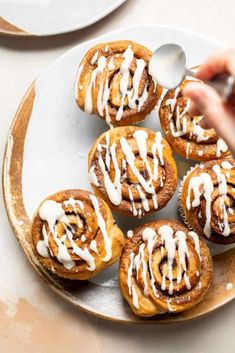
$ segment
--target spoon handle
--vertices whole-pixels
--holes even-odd
[[[225,74],[220,74],[216,75],[210,80],[206,81],[205,83],[209,85],[217,91],[224,101],[227,101],[230,97],[233,92],[234,88],[234,79],[231,75],[224,73]]]
[[[226,101],[229,99],[235,88],[235,82],[234,77],[228,74],[224,73],[225,74],[220,74],[216,75],[211,79],[207,81],[204,82],[216,90],[219,95],[221,96],[224,101]],[[186,75],[189,76],[194,76],[195,72],[191,70],[187,69],[186,71]]]

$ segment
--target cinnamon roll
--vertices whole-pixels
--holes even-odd
[[[137,123],[145,119],[146,115],[152,111],[156,104],[162,90],[153,80],[148,70],[148,64],[152,54],[150,50],[139,44],[128,40],[117,41],[99,44],[90,49],[85,55],[80,64],[76,80],[75,89],[76,100],[79,107],[87,113],[97,115],[101,118],[106,120],[109,125],[119,126]]]
[[[113,263],[120,257],[122,249],[124,245],[124,236],[121,230],[114,224],[114,220],[111,212],[107,204],[101,199],[87,191],[81,190],[67,190],[56,193],[44,200],[37,210],[33,221],[32,230],[32,243],[36,256],[41,264],[48,270],[63,278],[84,280],[90,278],[100,271]]]
[[[162,129],[166,136],[167,140],[175,151],[177,153],[188,159],[192,159],[200,161],[204,161],[227,157],[230,153],[226,144],[222,139],[218,137],[214,129],[203,129],[199,123],[203,116],[192,116],[188,111],[190,104],[190,100],[182,95],[182,91],[184,87],[191,80],[185,80],[180,86],[174,90],[168,90],[161,101],[159,112],[159,116]]]
[[[190,309],[202,300],[209,288],[212,280],[212,259],[208,248],[204,241],[200,240],[197,234],[186,227],[177,221],[169,220],[157,220],[143,225],[131,232],[130,237],[126,242],[120,260],[119,272],[120,288],[123,296],[130,306],[132,310],[136,315],[146,317],[168,312],[173,313],[177,313]]]
[[[184,178],[181,188],[179,199],[180,211],[186,224],[200,235],[213,242],[221,244],[229,244],[235,242],[235,161],[230,158],[225,160],[216,160],[207,162],[202,165],[198,165],[191,169]]]
[[[88,157],[89,179],[96,194],[104,199],[112,209],[123,214],[141,217],[146,213],[150,213],[158,210],[164,207],[172,197],[177,187],[177,170],[170,146],[162,137],[160,132],[154,132],[150,129],[127,126],[113,129],[102,134],[93,145]]]

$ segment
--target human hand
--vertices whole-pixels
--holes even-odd
[[[203,115],[204,119],[202,120],[201,125],[204,128],[214,128],[217,132],[219,136],[223,138],[228,145],[231,152],[235,157],[235,86],[234,91],[229,101],[225,102],[223,100],[213,88],[208,85],[197,82],[193,82],[186,85],[183,94],[191,99],[190,113],[194,115]],[[222,73],[230,73],[235,79],[235,48],[231,48],[223,51],[208,58],[194,76],[200,80],[205,81],[210,79],[216,75]]]

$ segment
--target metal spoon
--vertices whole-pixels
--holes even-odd
[[[169,89],[175,88],[180,85],[186,76],[194,76],[195,72],[186,68],[186,56],[184,51],[182,47],[176,44],[170,43],[160,46],[156,51],[155,50],[149,63],[149,72],[158,83],[163,87]],[[204,82],[214,88],[225,101],[228,100],[233,91],[234,87],[234,79],[231,75],[225,74],[219,74],[214,76],[211,80]]]

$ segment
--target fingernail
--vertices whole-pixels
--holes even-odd
[[[207,129],[209,129],[211,127],[208,122],[206,118],[207,117],[202,117],[204,118],[200,120],[199,124],[202,128]]]

